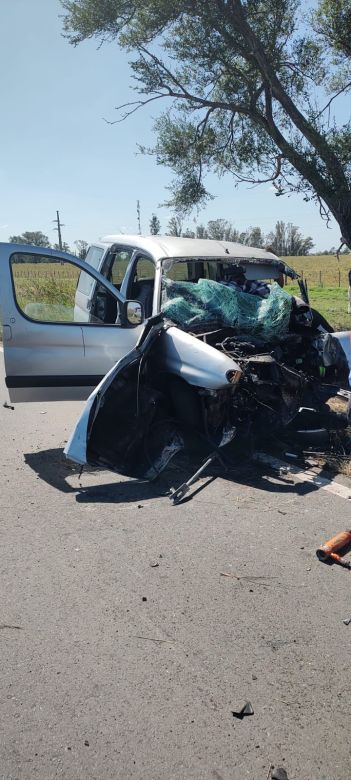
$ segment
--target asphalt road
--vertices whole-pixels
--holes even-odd
[[[184,505],[173,508],[164,493],[170,484],[178,485],[184,476],[172,468],[158,485],[148,486],[104,472],[79,473],[62,460],[62,448],[81,407],[79,403],[17,405],[13,412],[1,406],[8,396],[0,376],[1,474],[1,577],[0,628],[1,668],[0,777],[4,780],[112,780],[130,778],[134,780],[267,780],[270,766],[285,767],[289,780],[343,780],[350,775],[350,661],[351,627],[341,621],[351,615],[351,572],[319,563],[314,554],[317,544],[350,525],[350,501],[286,476],[274,477],[244,467],[231,479],[217,478]],[[240,720],[232,715],[250,700],[255,714]]]

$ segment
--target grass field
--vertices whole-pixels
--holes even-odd
[[[326,287],[322,288],[318,286],[309,286],[309,298],[311,306],[322,314],[335,330],[351,330],[351,316],[347,311],[347,288]],[[297,285],[289,285],[288,290],[293,294],[300,295],[299,289]]]
[[[343,287],[348,288],[348,272],[351,267],[351,254],[349,255],[341,255],[339,262],[335,256],[329,255],[324,255],[292,257],[281,258],[285,262],[293,268],[305,278],[310,286],[319,286],[333,288]]]
[[[351,316],[347,312],[348,272],[351,267],[351,255],[341,255],[339,262],[335,256],[307,256],[282,258],[287,263],[303,276],[307,283],[311,305],[316,309],[328,320],[335,330],[351,330]],[[298,286],[288,282],[288,290],[294,294],[299,295]]]

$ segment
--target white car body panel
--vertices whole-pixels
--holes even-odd
[[[171,373],[183,379],[191,385],[208,389],[218,389],[228,386],[228,374],[234,371],[238,372],[237,380],[241,374],[241,368],[232,359],[188,333],[183,331],[176,327],[170,327],[162,333],[158,350],[164,368]]]

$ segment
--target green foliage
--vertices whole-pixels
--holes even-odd
[[[62,251],[61,249],[58,243],[55,243],[52,248],[58,251],[61,251],[68,253],[72,252],[71,251],[69,246],[66,242],[62,242]]]
[[[50,248],[50,242],[48,237],[40,231],[35,231],[31,232],[26,230],[22,235],[16,236],[12,236],[8,239],[10,243],[14,243],[32,245],[37,245],[35,246]]]
[[[338,52],[349,58],[351,57],[351,0],[320,0],[314,18],[316,28],[322,37]]]
[[[336,90],[349,90],[345,68],[336,55],[349,56],[351,0],[319,0],[317,16],[306,21],[305,6],[296,0],[155,0],[63,0],[65,32],[74,44],[94,35],[101,41],[113,38],[130,53],[131,65],[140,99],[124,107],[124,117],[140,106],[161,99],[168,101],[167,110],[156,122],[157,142],[152,150],[158,163],[169,166],[175,173],[169,204],[179,214],[205,203],[210,196],[204,183],[206,171],[233,175],[235,183],[273,181],[278,196],[293,191],[303,192],[306,199],[315,199],[334,215],[347,242],[351,246],[351,126],[342,127],[332,115]],[[327,94],[324,85],[327,74],[333,77],[328,86],[335,91]]]
[[[150,221],[150,231],[151,235],[155,235],[159,234],[161,229],[161,225],[160,221],[157,216],[153,214]]]
[[[291,223],[277,222],[274,230],[265,235],[259,226],[251,227],[241,231],[234,227],[230,221],[220,218],[208,221],[207,226],[198,225],[195,231],[188,228],[183,228],[182,218],[177,215],[172,217],[168,224],[167,234],[169,235],[221,241],[230,241],[260,248],[266,247],[280,256],[295,255],[308,255],[313,247],[312,237],[303,237],[299,228]]]
[[[79,258],[83,260],[85,259],[89,245],[87,244],[89,243],[84,240],[75,240],[74,243],[76,247],[76,253]]]
[[[314,245],[311,237],[303,238],[299,228],[291,223],[287,224],[281,221],[278,221],[275,226],[275,230],[268,234],[266,241],[270,246],[271,250],[279,256],[291,256],[308,255]]]
[[[167,228],[167,230],[166,234],[172,236],[178,237],[182,235],[182,220],[180,216],[179,215],[175,215],[170,218]]]

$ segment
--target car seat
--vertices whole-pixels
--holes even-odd
[[[139,301],[143,306],[145,319],[149,318],[152,314],[153,297],[154,285],[154,279],[142,279],[138,281],[133,283],[131,291],[130,299]]]

